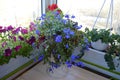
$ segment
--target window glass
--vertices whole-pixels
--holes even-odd
[[[120,27],[120,19],[119,14],[120,16],[120,9],[119,11],[120,5],[119,7],[120,1],[120,0],[68,0],[70,1],[66,0],[58,0],[58,5],[62,10],[64,13],[64,14],[68,13],[67,14],[75,15],[76,17],[76,21],[78,21],[80,25],[81,24],[84,26],[82,27],[87,27],[92,28],[100,11],[101,7],[102,9],[101,12],[95,25],[96,28],[108,28],[113,27],[114,29],[114,30],[119,27]],[[112,18],[109,18],[109,21],[107,26],[106,27],[109,12],[111,1],[113,1],[113,12],[112,27],[111,25],[111,21],[110,19]],[[105,3],[103,7],[103,9],[102,6],[104,2],[105,2]],[[119,30],[120,32],[120,29]]]
[[[27,27],[30,22],[31,21],[32,21],[38,16],[41,14],[41,0],[0,0],[0,25],[5,26],[11,25],[16,26],[22,26]]]

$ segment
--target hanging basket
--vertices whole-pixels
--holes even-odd
[[[105,43],[104,43],[100,40],[99,40],[95,42],[91,42],[92,49],[93,47],[94,49],[102,51],[106,49],[109,45]]]

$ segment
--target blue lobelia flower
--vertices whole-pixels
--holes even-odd
[[[59,53],[57,57],[59,60],[61,56]]]
[[[62,31],[66,34],[69,34],[70,30],[70,28],[66,28]]]
[[[41,14],[43,15],[39,18],[42,20],[44,20],[46,16],[46,14]]]
[[[68,50],[69,46],[67,43],[65,46]]]
[[[61,21],[63,24],[67,24],[67,20],[63,19]]]
[[[76,60],[76,56],[72,54],[70,58],[71,60],[72,61]]]
[[[41,61],[43,60],[44,56],[45,55],[40,55],[42,56],[39,56],[38,60]]]
[[[68,39],[70,38],[70,35],[66,35],[65,38]]]
[[[71,30],[69,33],[70,35],[74,36],[74,31]]]
[[[56,35],[55,41],[59,43],[62,42],[62,37],[63,36],[59,35],[57,37]]]
[[[34,43],[32,43],[33,50],[34,49],[36,48],[36,44]]]
[[[72,67],[72,63],[70,61],[66,61],[65,63],[69,69],[70,68]]]
[[[72,14],[71,18],[75,18],[74,14],[73,16]]]
[[[65,18],[69,19],[69,15],[67,14],[66,13]]]
[[[38,30],[37,30],[34,32],[38,35],[40,35],[40,31]]]
[[[73,27],[77,28],[75,29],[81,29],[82,27],[82,25],[78,25],[80,26],[77,25]]]
[[[79,61],[81,62],[77,62],[76,65],[79,66],[83,67],[86,66],[82,63],[84,62]]]

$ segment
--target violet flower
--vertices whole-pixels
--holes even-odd
[[[24,34],[28,34],[28,30],[26,29],[21,29],[21,33]]]
[[[22,47],[23,46],[19,45],[14,48],[16,51],[16,52],[20,50]]]
[[[14,29],[11,25],[7,27],[8,32],[9,31]]]
[[[21,36],[18,36],[18,38],[22,41],[25,39]]]
[[[5,55],[6,57],[11,55],[12,51],[9,47],[8,49],[5,49],[4,57]]]

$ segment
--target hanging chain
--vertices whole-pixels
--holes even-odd
[[[109,20],[111,20],[110,23],[110,28],[112,28],[113,15],[113,0],[111,0],[110,5],[109,11],[106,24],[106,29],[108,26]],[[94,28],[96,24],[102,10],[106,2],[106,0],[104,0],[104,1],[101,8],[100,9],[100,10],[96,19],[93,25],[92,30]]]

